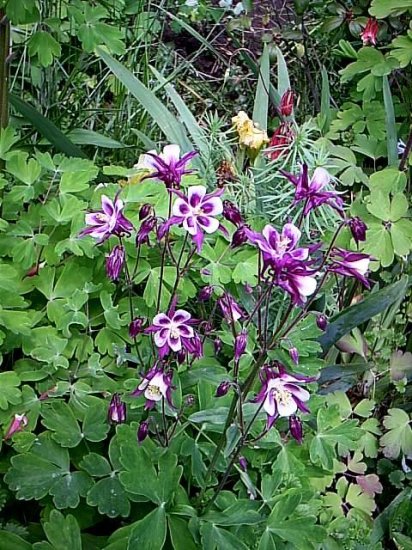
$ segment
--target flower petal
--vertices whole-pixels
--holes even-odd
[[[172,165],[170,164],[175,164],[179,161],[180,155],[180,149],[179,145],[175,144],[168,144],[170,145],[166,145],[163,149],[163,152],[159,155],[167,164]]]
[[[188,190],[188,203],[194,208],[198,206],[202,201],[203,198],[206,194],[206,187],[201,185],[196,185],[198,186],[191,186]]]
[[[198,216],[197,218],[197,222],[200,227],[207,233],[209,234],[213,233],[219,229],[219,221],[216,219],[212,217],[206,216]]]
[[[317,167],[314,172],[309,186],[311,192],[318,191],[322,189],[326,185],[330,182],[330,174],[323,168]]]
[[[223,204],[222,200],[218,197],[212,197],[205,199],[202,203],[202,207],[201,207],[204,214],[214,216],[221,214],[223,211]]]
[[[294,248],[298,242],[301,236],[301,232],[295,225],[291,223],[287,223],[283,228],[282,233],[282,238],[287,238],[290,242],[288,248],[290,250]]]
[[[115,207],[113,202],[106,195],[102,195],[101,198],[101,202],[103,211],[106,215],[111,216],[113,215],[115,211]]]
[[[171,320],[167,315],[163,313],[160,313],[156,315],[153,320],[153,325],[157,325],[162,327],[166,327],[170,326]]]
[[[172,212],[174,216],[180,216],[178,217],[190,215],[190,211],[191,211],[186,199],[181,198],[177,198],[175,202],[174,203]]]
[[[180,324],[185,322],[191,319],[191,314],[185,310],[181,309],[178,309],[174,314],[172,320],[175,323]]]

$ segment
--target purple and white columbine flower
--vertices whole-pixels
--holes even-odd
[[[99,244],[106,240],[112,235],[120,236],[129,235],[133,229],[132,223],[124,217],[122,212],[124,207],[123,201],[116,196],[113,201],[103,194],[101,198],[102,210],[100,211],[87,213],[85,217],[86,224],[91,227],[87,227],[80,232],[80,236],[84,236],[89,235],[97,240]]]
[[[262,252],[263,258],[265,265],[270,265],[274,268],[280,268],[287,264],[291,260],[303,261],[308,259],[309,255],[309,248],[296,248],[301,236],[301,232],[293,223],[287,223],[283,228],[281,234],[272,226],[268,224],[264,228],[261,234],[247,229],[248,238],[251,243],[257,245]]]
[[[221,310],[223,315],[228,323],[236,322],[245,317],[244,313],[239,305],[235,300],[231,294],[225,293],[222,297],[218,299],[218,304]]]
[[[145,330],[145,333],[153,333],[155,345],[159,348],[159,354],[160,358],[165,357],[170,351],[179,352],[184,348],[190,353],[199,350],[198,342],[194,341],[195,333],[191,325],[195,321],[191,318],[191,314],[184,310],[180,309],[174,312],[172,310],[168,315],[164,313],[159,313],[154,317],[152,325]]]
[[[194,151],[189,152],[180,157],[180,146],[175,144],[171,144],[164,147],[162,153],[157,154],[155,150],[152,150],[143,155],[135,167],[136,168],[150,171],[141,179],[155,178],[159,179],[165,184],[167,188],[179,188],[183,175],[193,172],[186,167],[190,161],[197,153]]]
[[[206,187],[199,185],[190,187],[186,196],[182,192],[175,190],[173,191],[178,197],[174,203],[172,213],[172,217],[163,225],[168,229],[173,225],[182,224],[183,228],[192,236],[197,248],[197,252],[201,251],[204,238],[204,232],[211,234],[222,228],[219,221],[214,217],[221,214],[223,210],[223,204],[220,198],[224,191],[223,189],[218,189],[212,193],[206,194]]]
[[[282,288],[290,294],[294,303],[298,304],[302,304],[306,302],[307,298],[315,292],[317,285],[315,277],[317,271],[310,268],[313,263],[309,258],[310,248],[298,248],[297,244],[301,236],[300,230],[290,222],[284,226],[280,234],[275,228],[270,225],[266,225],[261,234],[248,229],[248,237],[250,242],[258,247],[262,252],[264,266],[263,271],[269,268],[273,270],[273,283]]]
[[[331,180],[329,173],[323,168],[316,168],[311,179],[309,179],[308,170],[308,166],[304,163],[299,177],[285,171],[281,170],[282,174],[290,180],[294,184],[296,189],[295,193],[294,204],[304,201],[305,202],[303,215],[307,215],[312,210],[323,204],[327,204],[341,213],[342,212],[343,202],[335,191],[327,191],[323,190],[325,186],[329,184]]]
[[[130,394],[135,397],[138,397],[143,394],[146,400],[145,409],[152,409],[155,405],[155,404],[165,398],[169,406],[173,407],[171,398],[172,382],[172,373],[165,373],[162,368],[155,365],[144,376],[142,381],[137,388]]]
[[[354,277],[364,284],[366,288],[370,288],[370,283],[366,275],[369,269],[369,265],[372,258],[369,255],[361,253],[349,251],[338,248],[334,248],[331,255],[332,264],[328,268],[329,271],[348,277]]]
[[[299,385],[316,380],[316,379],[302,376],[294,376],[287,373],[281,364],[276,369],[268,367],[264,367],[259,374],[263,386],[260,391],[252,401],[261,404],[267,415],[267,429],[271,428],[278,417],[289,417],[295,414],[299,409],[303,412],[310,412],[305,404],[310,398],[310,393]]]

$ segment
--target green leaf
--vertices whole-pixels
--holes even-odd
[[[34,499],[38,500],[46,496],[58,481],[70,472],[70,468],[69,455],[67,449],[63,449],[50,439],[50,434],[44,433],[39,436],[38,440],[32,447],[30,452],[18,455],[11,458],[11,467],[5,475],[5,480],[11,489],[17,492],[17,498],[27,500]]]
[[[63,447],[76,447],[82,439],[82,434],[78,423],[70,406],[66,403],[62,401],[57,401],[50,404],[45,404],[42,409],[42,415],[43,417],[42,424],[53,432],[52,438]]]
[[[96,51],[109,68],[128,90],[140,103],[158,125],[170,141],[180,145],[183,151],[187,152],[193,148],[185,132],[183,127],[174,116],[154,94],[147,88],[126,68],[113,58],[103,49],[98,47]]]
[[[210,523],[205,523],[201,526],[202,542],[202,550],[248,550],[248,547],[237,537],[229,531],[220,528]]]
[[[399,281],[388,286],[376,292],[370,294],[360,303],[352,306],[344,310],[332,318],[325,332],[319,339],[325,354],[340,338],[349,333],[354,328],[362,324],[377,315],[383,312],[399,299],[400,296],[404,296],[408,287],[408,279],[405,277]]]
[[[267,44],[264,44],[264,47],[260,63],[259,72],[259,76],[257,85],[252,118],[254,122],[259,124],[260,129],[267,131],[269,94],[270,80],[270,63],[269,50]]]
[[[195,550],[199,547],[195,543],[188,527],[187,521],[169,514],[168,519],[169,531],[172,544],[174,550]]]
[[[28,154],[20,151],[9,153],[6,163],[6,169],[18,179],[27,185],[31,185],[38,180],[41,172],[41,166],[33,157],[28,160]]]
[[[89,491],[87,495],[87,504],[91,506],[97,506],[100,514],[106,515],[111,518],[114,518],[118,516],[128,517],[130,513],[130,502],[124,489],[117,475],[110,475],[112,476],[97,481]]]
[[[90,441],[95,442],[103,441],[105,439],[110,427],[107,421],[107,412],[105,403],[102,401],[98,401],[87,408],[82,427],[82,432],[85,438]]]
[[[82,550],[82,545],[79,525],[74,517],[70,515],[65,516],[56,510],[52,510],[49,517],[49,521],[46,521],[43,525],[43,527],[48,539],[52,545],[54,550]]]
[[[120,480],[128,492],[146,497],[155,503],[161,505],[171,501],[179,483],[183,470],[182,466],[177,466],[177,456],[169,452],[160,457],[157,472],[151,460],[148,457],[143,447],[137,447],[135,441],[131,441],[126,444],[121,444],[121,453],[120,460],[125,470],[119,474]]]
[[[391,91],[388,76],[384,74],[383,79],[383,95],[385,108],[386,122],[387,147],[388,165],[393,166],[397,166],[399,163],[397,148],[397,132],[395,115]],[[412,40],[411,45],[412,47]]]
[[[0,530],[0,548],[3,548],[5,550],[32,550],[32,545],[28,542],[16,534],[10,531],[4,530]]]
[[[412,454],[412,429],[410,425],[411,421],[408,414],[401,409],[393,408],[394,409],[389,409],[388,414],[384,417],[383,424],[388,431],[381,437],[380,442],[384,449],[384,455],[388,458],[394,459],[398,457],[401,451],[405,455],[407,456]]]
[[[106,458],[97,453],[92,452],[88,454],[83,457],[79,464],[80,468],[84,469],[90,475],[96,477],[102,477],[111,474],[111,467],[109,463]]]
[[[28,42],[28,52],[31,57],[37,56],[40,63],[43,67],[47,67],[52,64],[55,58],[60,57],[61,53],[61,46],[47,31],[38,31],[33,33]]]
[[[9,100],[11,104],[27,121],[31,123],[36,130],[45,138],[59,151],[71,157],[77,157],[86,158],[86,155],[63,134],[60,129],[55,126],[53,122],[52,122],[41,114],[33,107],[21,99],[17,96],[10,94],[9,96]]]
[[[7,410],[9,406],[9,404],[16,405],[21,402],[21,392],[18,386],[20,386],[20,380],[16,373],[12,371],[6,372],[0,372],[0,409]],[[1,311],[0,314],[1,317]]]
[[[134,550],[138,548],[141,548],[145,550],[162,550],[166,539],[167,529],[165,507],[161,505],[146,516],[141,520],[135,523],[130,535],[128,543],[127,550]]]
[[[412,34],[409,30],[407,35],[399,36],[392,41],[391,46],[393,49],[391,53],[399,62],[401,68],[407,67],[412,61]]]
[[[369,12],[371,15],[379,19],[382,19],[395,14],[399,15],[401,13],[408,10],[412,10],[412,4],[411,0],[373,0],[370,7]]]
[[[93,484],[91,478],[84,472],[75,471],[69,473],[56,482],[48,493],[53,496],[53,500],[57,509],[76,508],[79,504],[80,500],[80,496],[85,497],[88,491]]]

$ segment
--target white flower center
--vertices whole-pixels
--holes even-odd
[[[288,390],[281,388],[277,388],[273,390],[275,399],[278,403],[279,404],[287,406],[287,405],[291,403],[292,399],[292,394]]]
[[[170,327],[170,337],[174,339],[175,339],[180,337],[180,331],[177,325],[176,325],[172,323]]]
[[[101,221],[104,222],[108,222],[109,220],[109,216],[107,214],[98,212],[100,213],[96,213],[96,218]]]
[[[145,397],[150,400],[154,401],[158,401],[160,400],[162,396],[161,391],[159,386],[151,384],[149,384],[145,392]]]

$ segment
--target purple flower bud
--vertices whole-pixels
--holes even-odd
[[[116,245],[109,254],[106,258],[106,273],[109,279],[116,281],[119,277],[124,264],[125,256],[125,252],[124,247],[120,245]]]
[[[243,219],[239,209],[231,202],[226,199],[223,203],[223,215],[225,219],[226,219],[235,225],[239,227],[243,224]]]
[[[222,349],[222,343],[221,339],[217,337],[214,341],[214,347],[215,353],[216,355],[220,353]]]
[[[244,224],[235,231],[233,235],[231,244],[231,248],[235,248],[240,246],[246,242],[247,242],[248,238],[247,232],[247,228]]]
[[[193,349],[194,348],[192,352],[193,356],[197,359],[201,358],[203,355],[203,343],[198,334],[196,332],[195,334],[191,341],[193,345]]]
[[[151,205],[146,203],[141,208],[139,212],[139,220],[141,221],[149,216],[150,212],[151,214],[152,207]]]
[[[241,468],[245,473],[247,470],[247,461],[245,457],[241,456],[240,455],[238,461]]]
[[[177,361],[179,364],[183,364],[185,362],[186,358],[186,353],[184,349],[181,350],[176,353]]]
[[[360,241],[366,241],[366,233],[367,227],[365,223],[358,217],[353,217],[348,220],[348,225],[351,231],[353,238],[358,245]]]
[[[289,349],[289,353],[290,357],[295,364],[298,365],[299,363],[299,353],[296,347],[293,347]]]
[[[253,288],[250,284],[246,283],[244,286],[244,289],[246,293],[250,295],[251,294],[253,293]]]
[[[20,414],[15,414],[11,422],[9,427],[4,436],[5,440],[9,439],[17,432],[18,432],[22,431],[24,427],[26,427],[28,423],[28,419],[26,415],[24,414],[18,415]]]
[[[156,224],[156,217],[150,216],[143,221],[137,233],[136,240],[136,246],[149,242],[149,234],[154,228]]]
[[[208,301],[211,297],[213,293],[213,287],[212,285],[208,285],[208,286],[203,287],[200,291],[198,295],[198,300],[202,302],[204,301]]]
[[[119,394],[114,393],[110,402],[108,412],[108,419],[111,423],[118,424],[126,422],[126,406],[121,400]]]
[[[204,268],[200,270],[200,273],[205,276],[209,276],[211,275],[211,271],[205,268]]]
[[[137,439],[139,444],[140,444],[144,441],[148,434],[149,426],[149,425],[148,421],[142,421],[139,426],[137,433]]]
[[[247,340],[248,334],[246,329],[242,329],[240,333],[237,336],[235,340],[234,353],[234,357],[235,361],[239,361],[240,358],[245,352],[247,344]]]
[[[293,415],[289,417],[289,426],[290,432],[294,439],[300,444],[302,443],[303,437],[303,432],[302,423],[299,418],[294,415]]]
[[[137,318],[133,319],[129,326],[129,334],[131,338],[134,338],[143,331],[144,320],[142,318],[136,317]]]
[[[189,407],[193,406],[195,402],[195,398],[194,395],[188,394],[190,395],[185,396],[184,402],[185,404],[185,406]]]
[[[319,314],[317,317],[316,321],[318,328],[324,331],[325,331],[328,323],[327,318],[324,314]]]
[[[227,394],[230,388],[230,384],[231,385],[229,381],[225,381],[221,382],[216,391],[215,397],[222,397]]]

